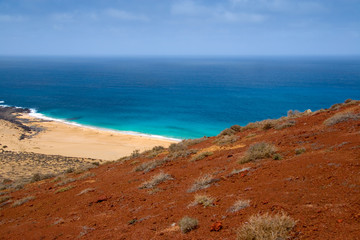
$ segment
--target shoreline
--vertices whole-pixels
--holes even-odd
[[[23,110],[27,109],[29,110],[28,117],[44,120],[57,122],[70,125],[96,130],[104,131],[114,133],[118,133],[128,135],[147,137],[151,138],[165,140],[181,142],[183,139],[173,137],[169,137],[160,135],[143,133],[134,131],[125,131],[112,129],[89,125],[79,123],[64,119],[51,117],[47,116],[43,113],[39,113],[36,109],[32,108],[27,108],[15,106],[6,105],[4,101],[0,101],[0,107],[8,107],[18,109],[23,109]]]
[[[88,126],[48,117],[31,109],[19,108],[25,112],[17,112],[13,122],[0,119],[0,142],[2,148],[6,146],[5,150],[9,150],[19,152],[31,152],[45,154],[58,155],[72,157],[82,157],[100,159],[107,161],[112,161],[131,154],[135,150],[145,151],[157,146],[162,146],[167,147],[172,143],[178,142],[181,140],[132,132],[125,132]],[[25,129],[16,124],[20,121],[27,129]],[[28,128],[37,129],[34,135]],[[9,109],[18,110],[15,106]]]

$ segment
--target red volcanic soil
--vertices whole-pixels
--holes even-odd
[[[168,161],[148,172],[134,171],[141,163],[164,158],[169,152],[164,152],[152,159],[143,154],[139,157],[103,165],[89,171],[95,174],[84,179],[77,179],[84,174],[71,173],[66,176],[75,180],[62,186],[56,186],[57,182],[50,179],[26,185],[24,189],[6,194],[2,190],[2,196],[10,196],[12,201],[2,207],[0,211],[0,239],[194,239],[236,239],[236,232],[253,214],[285,212],[298,222],[290,235],[295,239],[360,239],[360,114],[360,102],[354,101],[331,109],[294,117],[295,125],[282,129],[275,129],[271,123],[265,127],[259,123],[256,128],[244,128],[236,134],[238,141],[218,147],[214,142],[218,137],[211,137],[187,148],[213,152],[213,154],[197,161],[190,161],[194,154],[185,157],[181,156]],[[243,164],[238,163],[250,145],[259,142],[265,142],[275,144],[278,153],[283,157],[280,161],[267,158]],[[159,184],[153,189],[139,188],[141,184],[161,172],[171,175],[171,179]],[[178,221],[185,216],[198,219],[198,228],[184,234],[179,230]],[[188,191],[198,177],[206,174],[213,178],[209,187],[193,192]],[[214,205],[206,207],[192,204],[195,194],[205,194],[214,198]],[[351,112],[358,118],[350,118],[332,125],[325,125],[324,121],[337,114]],[[228,210],[239,199],[250,200],[250,206],[236,212]],[[18,206],[12,207],[14,201],[29,196],[36,198]],[[240,170],[244,168],[250,168],[237,174],[230,174],[235,169]],[[304,148],[305,152],[296,154],[296,149]],[[68,186],[73,188],[62,192],[57,191]],[[79,195],[82,190],[92,188],[86,193]]]

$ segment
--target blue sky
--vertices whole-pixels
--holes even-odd
[[[0,55],[114,55],[118,56],[139,55],[235,55],[239,56],[250,55],[360,55],[360,0],[193,0],[26,0],[0,0]]]

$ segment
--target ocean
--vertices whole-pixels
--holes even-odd
[[[181,139],[216,135],[222,130],[235,124],[244,125],[250,122],[285,116],[289,109],[303,111],[309,108],[313,111],[325,108],[348,99],[360,99],[360,57],[125,57],[9,57],[1,56],[0,61],[0,104],[30,108],[44,116],[76,124],[140,134],[146,134]]]

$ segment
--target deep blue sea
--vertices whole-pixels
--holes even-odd
[[[158,57],[135,57],[131,58],[97,57],[0,57],[0,101],[8,105],[32,108],[47,116],[91,126],[123,131],[128,131],[177,138],[193,138],[216,135],[223,129],[235,124],[245,125],[249,122],[284,116],[290,109],[303,111],[307,109],[317,110],[348,99],[360,99],[360,57],[244,57],[240,58],[218,57]]]

